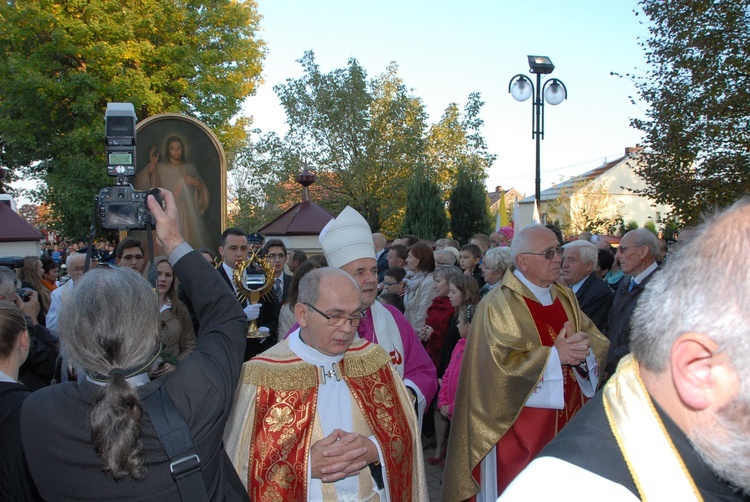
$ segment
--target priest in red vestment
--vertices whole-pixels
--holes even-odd
[[[309,273],[300,282],[298,300],[294,308],[299,327],[282,342],[244,364],[225,435],[225,448],[252,500],[267,501],[427,501],[427,493],[419,430],[411,396],[391,362],[391,356],[380,346],[357,337],[357,328],[362,316],[359,286],[348,273],[337,269],[323,268]]]
[[[599,381],[599,371],[606,361],[609,342],[597,329],[591,320],[582,313],[572,290],[557,283],[562,262],[562,251],[554,233],[540,225],[531,225],[517,233],[510,248],[514,265],[505,275],[501,284],[485,296],[480,303],[468,337],[455,405],[443,484],[442,500],[448,502],[464,500],[493,501],[555,435],[595,392]]]

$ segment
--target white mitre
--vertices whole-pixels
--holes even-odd
[[[375,259],[375,253],[372,233],[368,224],[361,214],[348,205],[336,218],[332,220],[322,229],[319,239],[329,267],[339,268],[355,260],[363,258],[370,258]]]

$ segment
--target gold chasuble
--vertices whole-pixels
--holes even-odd
[[[544,374],[555,338],[566,321],[570,321],[575,332],[583,331],[589,334],[591,349],[601,369],[605,366],[609,342],[582,311],[572,290],[554,283],[551,289],[552,305],[544,308],[526,286],[514,275],[512,266],[506,273],[500,286],[492,289],[480,302],[467,341],[459,382],[449,440],[441,501],[456,502],[470,499],[479,492],[479,485],[473,473],[494,446],[498,447],[498,484],[502,488],[519,472],[577,411],[585,401],[571,367],[563,366],[565,407],[561,410],[523,407]],[[524,452],[525,448],[537,450]]]
[[[310,446],[323,437],[317,406],[318,388],[328,378],[320,368],[304,361],[289,348],[289,342],[285,340],[262,354],[245,363],[225,436],[226,449],[252,500],[275,501],[305,501],[309,497]],[[337,372],[345,382],[352,395],[352,409],[340,409],[337,414],[352,414],[356,432],[366,436],[375,436],[380,447],[384,463],[382,467],[392,501],[407,502],[426,499],[420,439],[416,418],[408,392],[390,364],[390,356],[378,345],[357,338],[337,366]],[[365,498],[374,492],[369,469],[365,468],[359,474],[360,494]],[[337,500],[335,489],[331,483],[322,483],[324,500]]]

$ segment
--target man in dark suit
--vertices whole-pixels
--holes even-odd
[[[243,300],[241,304],[249,322],[255,318],[258,327],[265,327],[269,329],[270,335],[264,339],[247,338],[245,361],[268,349],[272,344],[265,340],[277,340],[278,315],[279,305],[275,295],[270,291],[261,297],[259,304],[248,304],[247,300]],[[236,292],[236,286],[232,279],[236,265],[240,261],[246,259],[248,250],[248,241],[244,232],[240,228],[235,227],[225,230],[222,234],[219,249],[223,261],[217,270],[228,285]]]
[[[286,246],[280,239],[269,239],[264,245],[262,255],[273,264],[274,274],[274,285],[272,291],[278,301],[277,317],[282,305],[287,302],[292,276],[284,272],[284,267],[288,258]]]
[[[611,310],[609,314],[607,335],[611,343],[607,367],[605,373],[613,374],[620,359],[630,352],[629,342],[631,326],[630,319],[640,296],[653,274],[658,268],[656,257],[659,250],[658,238],[646,229],[636,229],[625,234],[621,241],[615,257],[619,261],[621,269],[626,275],[620,283],[616,292]]]
[[[587,241],[577,240],[564,245],[564,260],[561,270],[561,276],[567,285],[573,289],[581,309],[594,323],[599,330],[605,333],[609,312],[612,304],[614,295],[610,287],[598,277],[595,271],[598,259],[598,251],[595,245]]]

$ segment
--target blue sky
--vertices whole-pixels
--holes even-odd
[[[398,63],[401,79],[426,105],[430,123],[437,122],[446,106],[452,102],[464,105],[470,92],[479,91],[485,104],[481,116],[485,122],[483,132],[491,151],[499,157],[488,173],[487,186],[515,187],[526,194],[534,193],[535,144],[531,137],[531,100],[519,103],[507,93],[509,80],[517,73],[528,73],[527,54],[548,55],[556,66],[553,76],[562,80],[568,89],[568,100],[556,107],[546,106],[545,138],[541,145],[542,189],[569,176],[579,174],[623,154],[625,147],[641,142],[642,134],[628,125],[631,118],[643,116],[644,105],[636,106],[629,101],[636,91],[632,81],[611,76],[609,72],[644,74],[647,66],[638,39],[647,36],[643,15],[635,16],[636,0],[618,0],[432,1],[382,0],[375,2],[332,0],[257,0],[262,17],[260,37],[266,41],[268,54],[262,68],[264,83],[245,106],[246,114],[254,116],[254,127],[283,134],[285,115],[272,86],[302,74],[298,60],[306,50],[313,50],[323,72],[345,66],[348,58],[355,57],[372,78],[383,72],[391,61]]]

